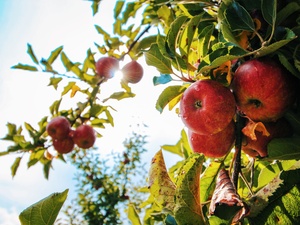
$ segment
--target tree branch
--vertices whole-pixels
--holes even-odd
[[[232,180],[235,187],[237,189],[238,182],[238,178],[241,171],[241,154],[243,135],[242,130],[245,125],[245,118],[238,113],[237,112],[237,116],[236,121],[237,119],[236,126],[236,132],[235,151],[234,160],[233,171]]]

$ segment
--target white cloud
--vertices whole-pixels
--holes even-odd
[[[19,220],[18,218],[19,214],[15,208],[9,208],[11,209],[4,208],[0,208],[0,225],[13,225],[20,224]]]

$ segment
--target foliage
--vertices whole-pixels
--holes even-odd
[[[104,43],[94,43],[98,54],[112,56],[124,61],[125,55],[133,59],[144,56],[147,64],[156,68],[159,75],[153,77],[153,84],[167,86],[158,98],[156,108],[161,114],[168,107],[178,113],[176,106],[183,92],[192,82],[202,79],[212,79],[229,86],[237,68],[242,62],[254,58],[269,57],[279,61],[291,74],[300,80],[300,16],[300,0],[283,1],[279,0],[225,0],[221,1],[209,0],[156,0],[150,1],[116,1],[114,12],[113,34],[109,34],[99,26],[94,25]],[[176,163],[170,168],[165,168],[162,151],[158,152],[154,156],[150,170],[149,185],[149,198],[138,206],[132,203],[128,209],[130,220],[137,224],[153,224],[162,223],[171,225],[180,224],[230,224],[237,221],[241,224],[295,224],[300,222],[300,214],[297,202],[299,198],[299,164],[300,106],[299,101],[285,116],[296,132],[292,138],[274,139],[268,146],[269,157],[254,159],[241,152],[239,148],[222,159],[210,159],[200,155],[192,154],[185,131],[181,130],[181,138],[176,145],[163,145],[162,149],[181,156],[182,160]],[[52,75],[49,85],[57,89],[66,80],[70,80],[61,93],[61,98],[53,103],[50,107],[51,116],[65,115],[74,127],[87,122],[96,128],[103,129],[107,125],[113,125],[112,107],[106,104],[113,99],[120,100],[134,96],[129,85],[121,81],[122,91],[112,93],[110,97],[99,102],[101,86],[105,84],[105,80],[98,81],[95,77],[95,58],[96,52],[89,48],[84,62],[72,62],[61,46],[53,50],[47,58],[40,58],[35,55],[32,47],[29,43],[27,52],[33,62],[31,66],[19,63],[12,68],[33,71],[41,71]],[[46,115],[39,123],[37,129],[25,122],[24,126],[29,135],[23,135],[24,128],[11,123],[7,124],[8,134],[2,139],[13,143],[1,156],[13,153],[19,154],[11,168],[14,177],[24,153],[30,154],[28,168],[39,162],[43,164],[46,178],[48,177],[52,160],[43,156],[50,146],[45,129],[50,117]],[[84,207],[88,206],[86,202],[94,196],[93,189],[103,191],[101,197],[112,197],[112,209],[104,208],[118,218],[115,206],[126,192],[126,187],[120,188],[118,181],[112,181],[111,175],[105,178],[108,186],[95,186],[95,182],[102,182],[99,177],[103,171],[98,171],[97,159],[78,148],[73,155],[74,163],[83,174],[81,182],[87,189],[81,201],[86,219],[92,224],[100,222],[92,222],[94,209]],[[242,207],[234,208],[210,201],[214,193],[219,172],[224,168],[229,171],[229,182],[236,190],[235,195],[244,203]],[[86,100],[69,109],[60,109],[61,102],[66,99],[69,92],[71,99],[83,95]],[[224,214],[210,215],[209,206],[214,203],[219,206],[220,212],[230,210],[234,216],[226,219]],[[126,169],[113,167],[120,178],[128,179]],[[66,71],[60,72],[54,68],[54,64],[59,58]],[[92,1],[93,15],[97,14],[101,1]],[[144,218],[140,217],[140,212],[137,207],[144,209]],[[178,81],[178,85],[172,85],[170,81]],[[86,181],[91,171],[94,175]],[[241,145],[241,140],[237,140],[236,146]],[[57,155],[60,159],[65,160],[63,155]],[[241,129],[237,129],[237,134],[241,134]],[[227,196],[222,190],[219,194]],[[152,31],[152,27],[156,27],[156,32]],[[87,164],[88,170],[82,170]],[[111,193],[103,192],[109,189]]]
[[[143,147],[146,143],[146,136],[133,132],[129,138],[124,141],[125,150],[121,153],[112,153],[106,156],[92,151],[81,152],[79,151],[73,153],[70,157],[72,164],[76,165],[77,171],[76,177],[77,183],[77,198],[73,200],[73,204],[67,207],[65,211],[68,216],[69,220],[65,221],[59,220],[59,224],[98,224],[123,224],[127,220],[124,216],[124,210],[129,203],[133,204],[137,207],[143,198],[142,192],[139,194],[138,189],[145,186],[145,180],[141,178],[147,175],[142,160],[142,155],[147,150]]]
[[[63,191],[65,192],[59,193],[54,193],[47,197],[32,205],[23,211],[19,216],[21,224],[24,225],[34,224],[47,225],[53,224],[61,208],[67,197],[68,191],[68,190]]]

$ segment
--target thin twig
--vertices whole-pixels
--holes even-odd
[[[126,53],[123,54],[119,59],[120,61],[123,60],[123,59],[126,55],[130,53],[130,52],[133,48],[135,45],[144,34],[151,28],[151,24],[149,24],[137,37],[130,45]]]

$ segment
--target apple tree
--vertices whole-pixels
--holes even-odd
[[[74,131],[84,124],[97,130],[96,137],[101,138],[100,130],[113,123],[112,109],[108,104],[111,99],[121,99],[135,97],[130,88],[141,79],[144,72],[137,61],[139,57],[144,57],[148,65],[156,68],[158,73],[153,76],[153,84],[165,86],[154,107],[161,113],[168,109],[178,114],[183,126],[177,143],[167,143],[158,150],[154,150],[146,186],[140,190],[148,193],[148,199],[141,203],[128,205],[128,219],[134,224],[256,224],[299,224],[300,212],[298,205],[300,198],[300,108],[299,104],[300,54],[300,0],[222,0],[160,0],[142,1],[116,1],[112,35],[96,24],[95,29],[103,39],[103,43],[95,43],[95,49],[89,48],[84,62],[74,62],[61,47],[54,49],[48,57],[42,58],[36,56],[30,43],[27,51],[33,62],[31,65],[19,63],[12,68],[52,74],[49,85],[57,89],[63,84],[62,97],[50,106],[50,115],[42,118],[37,128],[27,123],[22,127],[8,122],[8,134],[2,139],[14,143],[1,156],[14,153],[20,154],[11,168],[14,177],[23,154],[30,154],[29,167],[39,163],[43,164],[46,178],[50,171],[52,161],[58,159],[65,160],[66,153],[56,151],[54,157],[48,150],[56,141],[49,138],[47,126],[55,117],[65,117],[71,123],[67,137],[74,141]],[[108,99],[101,99],[101,88],[108,79],[113,79],[114,72],[119,69],[125,73],[121,83],[121,91],[113,93]],[[169,168],[164,164],[164,151],[178,155],[182,159]],[[71,159],[79,166],[85,163],[75,158],[90,150],[75,144]],[[61,108],[61,103],[70,97],[74,99],[83,94],[85,99],[72,108]],[[91,4],[93,14],[97,14],[102,1],[94,0]],[[119,64],[127,58],[131,58],[130,64],[120,68]],[[51,195],[48,199],[60,206],[63,200],[55,200]],[[55,69],[58,62],[62,63],[64,70]],[[66,193],[58,193],[55,197],[64,199]],[[23,133],[24,128],[29,135],[29,139]],[[65,86],[63,81],[69,81]]]

